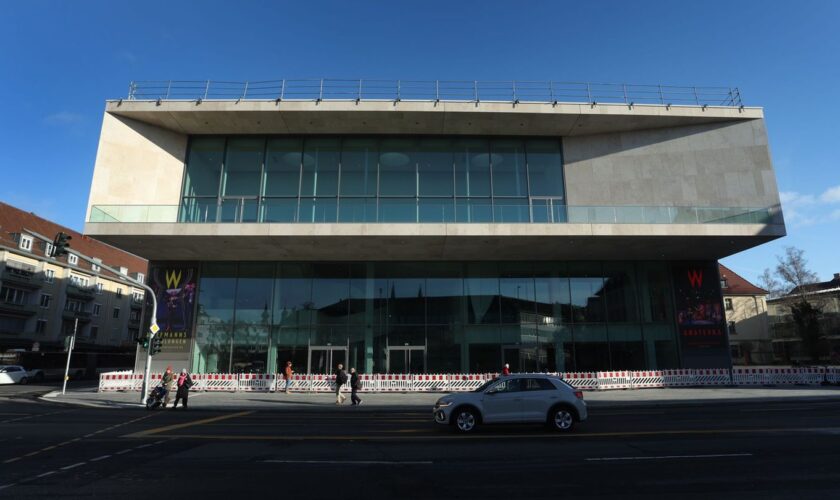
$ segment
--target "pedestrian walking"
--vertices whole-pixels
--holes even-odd
[[[350,372],[351,400],[351,404],[355,406],[357,405],[361,405],[362,401],[357,395],[357,391],[362,388],[360,376],[356,371],[356,369],[351,367]]]
[[[188,396],[190,387],[194,384],[185,367],[181,372],[177,379],[177,388],[176,397],[172,409],[176,408],[179,401],[182,401],[183,410],[188,408]]]
[[[162,377],[161,383],[162,387],[166,390],[163,407],[167,407],[170,401],[172,392],[174,391],[174,386],[175,378],[170,364],[166,369]]]
[[[502,372],[501,374],[504,376],[510,375],[511,371],[508,363],[505,363],[503,367]]]
[[[287,361],[286,365],[284,369],[285,387],[285,394],[289,394],[290,385],[293,377],[294,371],[292,367],[293,366],[291,361]]]
[[[343,368],[343,364],[338,364],[335,373],[335,383],[336,405],[340,405],[346,400],[346,396],[341,394],[341,387],[347,383],[347,376],[346,372]]]

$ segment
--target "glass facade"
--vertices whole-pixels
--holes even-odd
[[[668,262],[415,262],[293,263],[258,262],[224,263],[205,262],[201,265],[193,363],[194,372],[273,372],[290,359],[298,372],[327,373],[338,361],[367,373],[446,373],[498,371],[505,362],[515,371],[587,371],[633,369],[665,369],[679,367]],[[356,164],[360,171],[365,168],[363,161]],[[366,189],[363,183],[353,189]]]
[[[409,137],[321,137],[197,136],[190,140],[179,218],[180,222],[430,222],[530,222],[563,221],[565,204],[561,144],[559,139],[531,138]]]

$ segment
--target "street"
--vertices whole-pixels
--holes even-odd
[[[0,398],[0,498],[197,498],[228,498],[239,493],[291,498],[461,498],[654,497],[827,498],[840,494],[840,426],[837,419],[840,401],[802,401],[779,403],[737,403],[700,407],[696,406],[598,409],[570,435],[554,434],[538,426],[508,426],[482,429],[477,435],[461,436],[431,422],[431,412],[326,406],[300,410],[208,411],[196,407],[186,411],[88,408],[45,403],[26,396]]]

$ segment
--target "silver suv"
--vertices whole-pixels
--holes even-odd
[[[452,424],[459,432],[470,433],[483,424],[510,423],[545,423],[555,430],[566,432],[571,430],[576,422],[584,421],[587,417],[587,408],[581,391],[574,388],[556,376],[540,374],[522,374],[501,377],[487,382],[472,392],[449,394],[440,398],[433,408],[434,420],[440,424]]]

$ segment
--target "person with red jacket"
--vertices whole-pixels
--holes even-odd
[[[503,377],[511,374],[510,368],[508,363],[505,363],[501,373]]]

